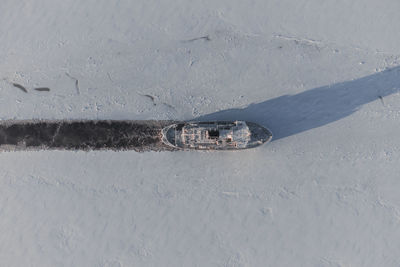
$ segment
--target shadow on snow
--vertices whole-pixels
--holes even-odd
[[[375,74],[354,80],[321,87],[313,89],[293,95],[285,95],[258,103],[251,104],[245,108],[229,109],[206,115],[194,119],[194,121],[225,120],[246,120],[258,123],[269,128],[273,132],[274,136],[273,140],[277,140],[334,122],[350,115],[356,111],[365,104],[375,101],[380,101],[380,99],[397,92],[400,87],[400,67],[396,67]]]

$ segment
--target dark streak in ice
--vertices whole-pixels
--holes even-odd
[[[27,89],[23,86],[19,84],[15,83],[12,83],[13,86],[22,90],[23,92],[28,93]]]
[[[78,79],[72,76],[68,73],[65,73],[67,77],[71,78],[71,79],[75,80],[75,87],[78,95],[80,95],[80,92],[79,83]]]
[[[139,95],[149,98],[153,103],[154,106],[158,105],[155,103],[155,97],[151,95],[147,94],[140,94],[139,92]]]
[[[383,98],[380,94],[378,97],[381,101],[382,105],[385,106]]]
[[[50,90],[50,88],[44,87],[40,87],[38,88],[34,88],[34,90],[42,92],[49,92]]]
[[[209,35],[205,36],[204,36],[191,39],[183,41],[184,42],[192,42],[200,40],[211,41],[211,37],[210,39]]]

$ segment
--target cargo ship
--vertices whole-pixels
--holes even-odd
[[[211,121],[207,122],[186,122],[178,123],[167,126],[162,129],[162,142],[167,145],[174,148],[186,150],[238,150],[252,148],[259,146],[268,142],[272,139],[272,133],[267,129],[255,123],[244,121]]]

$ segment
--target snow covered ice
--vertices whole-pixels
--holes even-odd
[[[37,119],[172,120],[239,120],[252,121],[270,129],[275,135],[271,143],[254,149],[237,152],[203,152],[67,151],[24,151],[0,153],[0,266],[349,266],[398,266],[400,231],[400,155],[399,119],[400,113],[400,38],[398,33],[400,2],[392,0],[319,1],[315,0],[247,1],[150,1],[2,0],[0,13],[0,119],[4,121]]]

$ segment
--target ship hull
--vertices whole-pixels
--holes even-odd
[[[236,150],[247,149],[257,147],[268,142],[272,139],[272,133],[267,129],[255,123],[244,121],[216,121],[212,122],[185,122],[173,124],[162,129],[162,140],[164,144],[177,149],[188,150]]]

